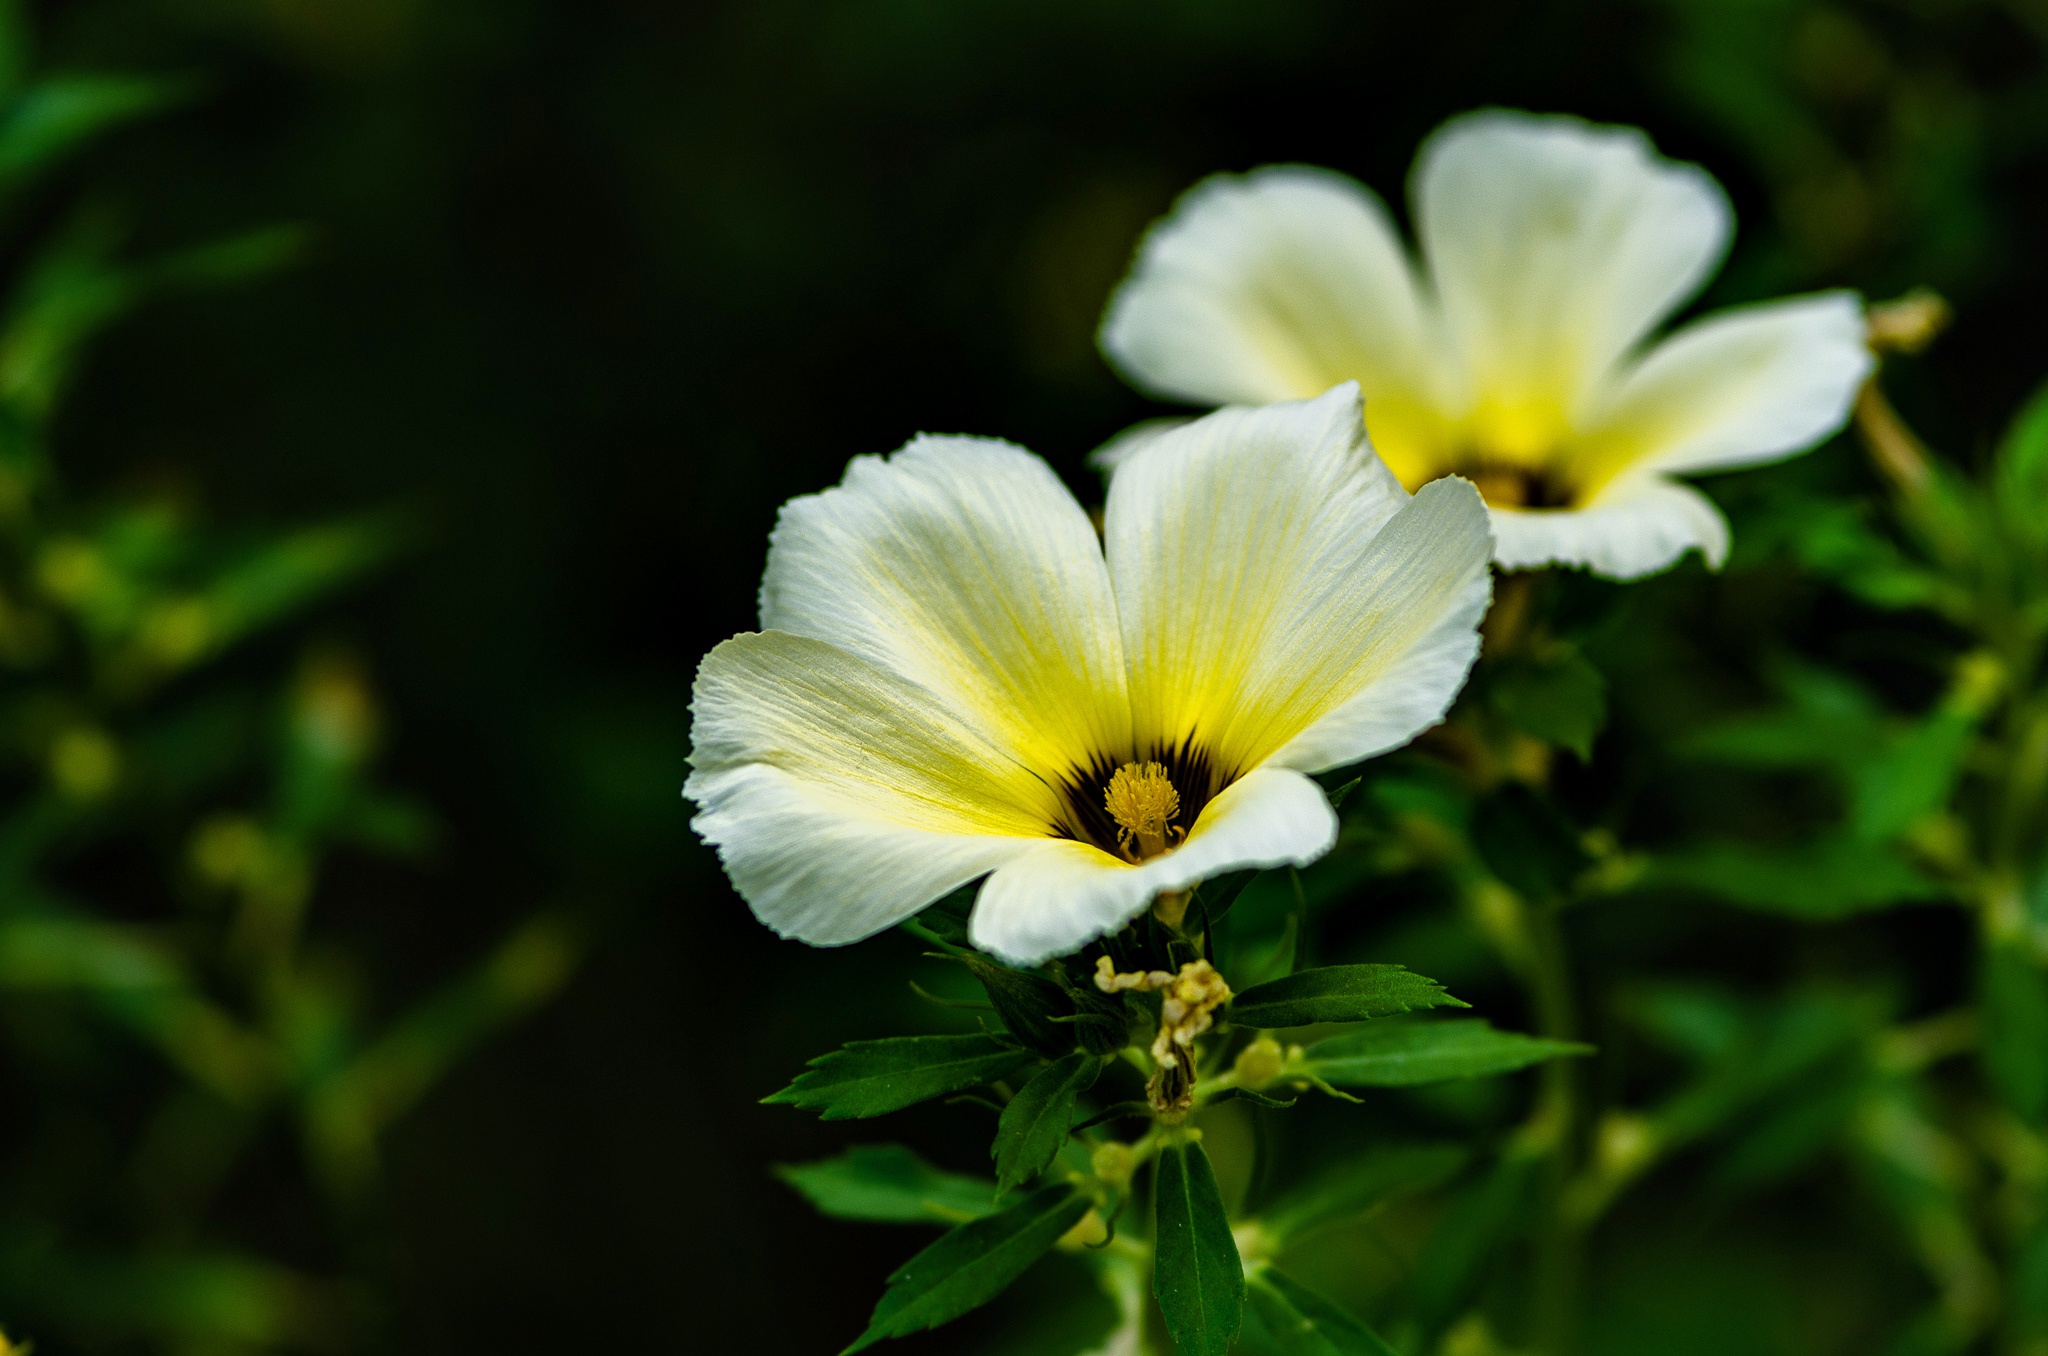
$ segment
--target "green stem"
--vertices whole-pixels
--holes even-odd
[[[1532,1124],[1540,1130],[1547,1153],[1541,1179],[1535,1255],[1533,1330],[1536,1350],[1544,1356],[1567,1356],[1574,1344],[1583,1261],[1583,1227],[1564,1207],[1567,1186],[1573,1175],[1582,1119],[1579,1082],[1574,1061],[1554,1060],[1544,1066],[1538,1106]],[[1529,957],[1528,978],[1540,1035],[1568,1041],[1577,1035],[1576,1000],[1558,901],[1532,905],[1528,911]]]

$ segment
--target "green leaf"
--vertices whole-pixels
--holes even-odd
[[[1487,691],[1494,709],[1515,728],[1546,743],[1569,749],[1582,762],[1589,761],[1594,739],[1607,720],[1606,682],[1602,674],[1574,647],[1540,660],[1526,657],[1508,658],[1496,666]]]
[[[2013,421],[1996,453],[1992,474],[1993,500],[2008,530],[2024,542],[2037,548],[2048,546],[2048,517],[2044,517],[2043,506],[2048,504],[2048,385],[2038,388]]]
[[[195,86],[186,80],[110,75],[74,75],[48,77],[24,92],[0,117],[0,191],[10,191],[96,134],[122,123],[152,114],[190,98]]]
[[[1520,783],[1511,783],[1492,794],[1475,809],[1471,830],[1473,844],[1494,874],[1529,900],[1542,901],[1565,895],[1591,862],[1577,830],[1549,801]]]
[[[1979,721],[1974,713],[1942,706],[1855,769],[1851,826],[1856,837],[1868,842],[1878,842],[1904,831],[1946,803],[1975,740]]]
[[[1101,1057],[1076,1050],[1038,1071],[1005,1106],[991,1151],[998,1165],[998,1192],[1007,1192],[1039,1174],[1052,1163],[1068,1136],[1079,1096],[1093,1085],[1102,1068]]]
[[[1984,1032],[1982,1059],[1989,1078],[2016,1112],[2030,1124],[2038,1125],[2048,1113],[2048,980],[2020,939],[1999,939],[1988,942],[1980,970],[1979,990]]]
[[[1466,1308],[1484,1275],[1487,1260],[1522,1219],[1537,1169],[1544,1160],[1534,1155],[1509,1153],[1501,1156],[1492,1172],[1455,1198],[1417,1257],[1414,1268],[1413,1292],[1417,1311],[1427,1327],[1439,1328]]]
[[[1053,1059],[1074,1050],[1080,1038],[1074,1023],[1055,1020],[1074,1017],[1075,1005],[1057,984],[1043,976],[1013,969],[974,954],[955,957],[979,979],[1006,1030],[1031,1049]]]
[[[1039,1189],[1002,1212],[957,1226],[907,1262],[889,1277],[889,1287],[873,1311],[868,1329],[841,1356],[858,1351],[886,1338],[899,1337],[941,1325],[993,1299],[1088,1213],[1093,1201],[1067,1183]]]
[[[1253,1273],[1247,1281],[1249,1307],[1264,1340],[1258,1346],[1279,1356],[1400,1356],[1397,1352],[1347,1311],[1275,1270],[1267,1268]]]
[[[1254,986],[1237,995],[1230,1004],[1231,1020],[1241,1025],[1268,1029],[1307,1025],[1312,1023],[1357,1021],[1409,1011],[1442,1006],[1470,1006],[1446,993],[1437,982],[1395,965],[1367,964],[1314,968]]]
[[[1260,869],[1247,869],[1227,873],[1196,885],[1194,893],[1197,905],[1212,927],[1227,914],[1247,886],[1261,873]]]
[[[1178,1352],[1185,1356],[1224,1356],[1239,1333],[1245,1292],[1242,1265],[1208,1158],[1198,1143],[1179,1142],[1161,1149],[1155,1165],[1155,1263],[1153,1291]]]
[[[1649,860],[1639,883],[1646,886],[1676,886],[1708,892],[1745,907],[1807,919],[1830,920],[1897,904],[1946,898],[1949,893],[1889,849],[1842,835],[1791,848],[1753,849],[1731,844],[1708,845]]]
[[[1359,1087],[1402,1087],[1510,1072],[1559,1057],[1592,1054],[1592,1046],[1497,1030],[1480,1018],[1378,1024],[1309,1046],[1300,1069],[1335,1085]]]
[[[837,1157],[807,1164],[774,1166],[775,1175],[806,1197],[821,1214],[834,1218],[887,1223],[958,1223],[991,1214],[997,1189],[990,1180],[939,1170],[905,1147],[894,1144],[854,1145]]]
[[[826,1120],[878,1116],[933,1098],[1003,1078],[1036,1058],[1031,1053],[979,1034],[906,1037],[854,1042],[809,1061],[808,1069],[786,1088],[764,1099],[763,1103],[793,1105],[817,1111]]]
[[[1465,1149],[1450,1145],[1379,1146],[1324,1171],[1280,1200],[1265,1214],[1261,1230],[1278,1244],[1325,1224],[1364,1214],[1396,1196],[1437,1187],[1456,1173],[1468,1159]]]

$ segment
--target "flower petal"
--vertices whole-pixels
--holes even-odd
[[[701,664],[693,690],[691,774],[684,793],[701,807],[691,826],[716,848],[735,886],[761,920],[779,933],[819,945],[837,945],[870,936],[1045,840],[1061,810],[1054,792],[930,692],[877,665],[822,641],[781,631],[740,635],[717,646]]]
[[[1097,537],[1085,512],[1043,461],[1018,447],[987,439],[920,437],[889,459],[855,457],[840,487],[789,502],[775,530],[761,592],[762,626],[823,639],[928,689],[1024,762],[1049,779],[1130,744],[1117,610]]]
[[[1107,551],[1123,623],[1137,748],[1147,757],[1194,743],[1224,776],[1255,767],[1331,714],[1404,671],[1403,662],[1425,652],[1445,657],[1442,663],[1415,661],[1429,689],[1389,704],[1387,722],[1358,724],[1359,747],[1339,738],[1309,746],[1288,766],[1317,771],[1311,747],[1335,765],[1404,741],[1441,715],[1470,662],[1476,625],[1487,595],[1490,544],[1483,504],[1469,483],[1440,481],[1412,500],[1373,453],[1361,427],[1358,389],[1349,383],[1315,400],[1220,412],[1150,441],[1122,464],[1111,487],[1106,515]]]
[[[1470,377],[1476,431],[1493,452],[1545,452],[1615,362],[1706,280],[1726,248],[1732,213],[1718,185],[1699,167],[1663,160],[1636,129],[1595,126],[1574,118],[1488,110],[1453,119],[1431,135],[1419,153],[1412,190],[1418,231],[1448,336]]]
[[[1253,770],[1209,801],[1183,845],[1135,866],[1076,840],[1058,840],[1033,847],[995,871],[981,889],[969,926],[972,943],[1017,965],[1035,964],[1051,956],[1069,953],[1142,913],[1160,893],[1186,889],[1201,881],[1234,869],[1308,863],[1328,851],[1336,839],[1337,819],[1321,789],[1300,773],[1274,768]]]
[[[1728,525],[1718,509],[1694,488],[1655,475],[1637,474],[1610,483],[1585,508],[1574,510],[1492,510],[1496,561],[1507,570],[1554,564],[1587,566],[1595,573],[1624,581],[1668,568],[1688,549],[1699,547],[1709,566],[1716,569],[1726,559],[1729,543]]]
[[[1745,465],[1779,458],[1808,447],[1842,426],[1872,365],[1861,304],[1853,293],[1836,292],[1724,311],[1689,325],[1656,346],[1615,385],[1592,416],[1573,456],[1581,482],[1595,485],[1633,465],[1666,473]]]
[[[1190,190],[1144,240],[1132,271],[1111,300],[1099,339],[1111,364],[1143,391],[1202,404],[1256,404],[1312,397],[1345,380],[1357,380],[1376,424],[1429,417],[1441,379],[1440,350],[1407,257],[1383,204],[1369,189],[1337,173],[1297,166],[1272,166],[1243,175],[1216,175]]]

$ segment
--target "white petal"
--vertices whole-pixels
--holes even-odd
[[[1004,747],[1048,778],[1130,745],[1117,612],[1100,547],[1086,513],[1041,459],[997,440],[920,437],[889,459],[856,457],[840,487],[788,503],[774,532],[761,594],[762,626],[825,639],[938,694]]]
[[[826,642],[780,632],[740,635],[717,646],[702,663],[693,689],[691,775],[684,792],[701,807],[691,826],[716,847],[735,886],[761,920],[779,933],[819,945],[837,945],[869,936],[1047,839],[1060,808],[1054,792],[927,690]]]
[[[1631,466],[1668,473],[1755,464],[1805,449],[1842,426],[1872,365],[1861,304],[1853,293],[1838,292],[1723,311],[1686,327],[1655,347],[1619,381],[1590,418],[1574,457],[1594,484]]]
[[[1099,339],[1106,356],[1135,385],[1153,394],[1204,404],[1255,404],[1312,397],[1347,379],[1361,383],[1377,419],[1383,403],[1413,399],[1433,389],[1441,364],[1410,265],[1382,202],[1364,186],[1336,173],[1296,166],[1273,166],[1240,176],[1217,175],[1192,188],[1146,237],[1132,271],[1110,302]]]
[[[1164,433],[1190,422],[1190,418],[1183,416],[1147,419],[1132,425],[1113,436],[1089,453],[1086,459],[1090,465],[1106,476],[1113,474],[1119,465],[1142,446]]]
[[[1728,555],[1728,526],[1718,509],[1694,488],[1653,475],[1635,475],[1610,484],[1585,508],[1574,510],[1492,510],[1497,562],[1508,570],[1555,564],[1588,566],[1594,573],[1626,581],[1659,571],[1674,563],[1687,549],[1699,548],[1710,567],[1718,568]]]
[[[1207,804],[1183,845],[1135,866],[1079,842],[1064,840],[1038,845],[998,869],[982,887],[970,923],[970,938],[976,946],[1021,966],[1071,952],[1142,913],[1160,893],[1186,889],[1203,880],[1235,869],[1308,863],[1323,855],[1335,842],[1338,821],[1321,789],[1299,772],[1264,767],[1231,784]]]
[[[1414,660],[1429,689],[1389,703],[1387,721],[1355,724],[1362,748],[1336,738],[1315,746],[1334,765],[1401,742],[1435,720],[1456,690],[1471,654],[1435,664],[1414,656],[1461,654],[1484,606],[1491,544],[1480,496],[1464,481],[1438,482],[1412,501],[1365,442],[1356,387],[1348,384],[1316,400],[1220,412],[1149,442],[1123,464],[1110,488],[1105,533],[1130,665],[1134,736],[1141,755],[1154,757],[1193,741],[1224,775],[1253,767]],[[1307,754],[1289,765],[1317,771]]]
[[[1318,688],[1335,702],[1271,756],[1270,764],[1313,772],[1345,765],[1399,747],[1443,719],[1479,653],[1478,627],[1491,601],[1491,572],[1484,565],[1492,550],[1487,510],[1469,482],[1448,477],[1426,484],[1374,539],[1357,564],[1343,609],[1334,609],[1320,668],[1302,677],[1302,702],[1314,701]],[[1345,657],[1335,644],[1348,625],[1361,634],[1373,629],[1374,654],[1337,676]]]
[[[1578,120],[1490,110],[1454,119],[1433,134],[1419,153],[1413,186],[1418,233],[1447,331],[1471,379],[1475,421],[1481,437],[1510,451],[1522,439],[1536,451],[1573,417],[1610,367],[1706,280],[1727,246],[1733,217],[1718,184],[1696,166],[1666,161],[1635,129],[1597,126]]]

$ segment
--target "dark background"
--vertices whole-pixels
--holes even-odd
[[[893,983],[914,949],[885,938],[848,957],[779,942],[753,921],[686,827],[687,686],[700,654],[753,619],[753,595],[776,506],[919,431],[996,434],[1033,447],[1090,495],[1084,452],[1151,408],[1120,387],[1093,351],[1093,325],[1143,226],[1203,174],[1297,160],[1351,171],[1397,203],[1416,142],[1448,114],[1493,103],[1643,125],[1666,153],[1704,163],[1730,189],[1743,225],[1712,302],[1846,283],[1881,296],[1931,282],[1960,305],[1957,330],[1904,381],[1903,402],[1940,441],[1971,457],[2043,371],[2047,5],[1952,0],[1824,6],[1792,0],[1404,4],[880,0],[683,4],[477,0],[85,0],[46,7],[48,56],[62,66],[202,73],[207,93],[185,113],[110,140],[78,173],[134,216],[140,244],[171,244],[267,221],[308,223],[317,243],[303,267],[252,286],[159,304],[102,343],[69,404],[58,455],[75,485],[180,484],[222,521],[281,522],[394,502],[423,508],[431,526],[420,549],[318,622],[369,654],[390,707],[391,778],[429,797],[450,827],[426,872],[355,864],[322,887],[318,925],[350,941],[395,1004],[539,902],[563,900],[592,920],[597,945],[566,995],[456,1073],[390,1143],[391,1328],[401,1351],[832,1350],[858,1330],[906,1236],[817,1220],[764,1166],[896,1132],[835,1127],[756,1101],[831,1043],[933,1020]],[[315,1271],[334,1264],[321,1220],[258,1162],[227,1203],[248,1238]],[[950,1109],[905,1118],[905,1136],[943,1157]],[[992,1320],[904,1345],[905,1351],[964,1349]]]

